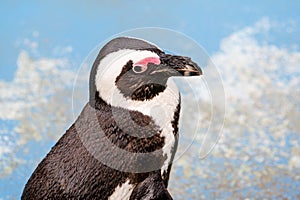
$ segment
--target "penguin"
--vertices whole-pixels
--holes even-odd
[[[177,148],[179,135],[178,130],[181,103],[179,90],[171,77],[190,76],[201,76],[202,72],[199,66],[188,57],[168,54],[154,44],[143,39],[128,37],[116,37],[102,47],[92,66],[89,83],[89,100],[76,120],[39,164],[26,184],[21,197],[22,200],[33,199],[102,199],[108,200],[120,199],[129,200],[146,199],[152,200],[173,199],[167,189],[172,164]]]

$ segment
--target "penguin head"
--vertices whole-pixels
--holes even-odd
[[[114,106],[117,102],[124,101],[139,102],[150,101],[166,91],[169,78],[175,76],[198,76],[202,74],[200,67],[188,57],[167,54],[155,45],[140,39],[125,37],[118,37],[107,43],[100,51],[94,63],[90,76],[90,105],[94,107],[97,103],[97,101],[103,101],[107,104]]]

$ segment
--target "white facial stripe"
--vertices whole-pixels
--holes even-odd
[[[114,105],[112,101],[114,100],[112,99],[115,95],[115,93],[119,91],[115,84],[115,81],[121,72],[124,65],[126,65],[129,60],[132,60],[134,64],[135,63],[145,58],[151,57],[155,57],[158,58],[160,57],[156,54],[150,51],[144,51],[130,50],[124,49],[126,50],[120,50],[116,52],[111,53],[103,58],[99,64],[96,76],[95,82],[97,90],[100,94],[101,98],[109,104]]]
[[[162,169],[162,173],[167,170],[172,155],[171,152],[173,145],[174,147],[175,139],[173,132],[172,121],[180,99],[178,88],[171,78],[168,80],[166,89],[161,93],[152,99],[145,101],[135,101],[125,97],[121,94],[119,89],[115,86],[115,80],[121,72],[124,65],[131,59],[134,63],[146,58],[151,57],[158,57],[158,55],[152,52],[148,51],[124,50],[120,50],[120,51],[109,54],[100,62],[96,77],[96,87],[102,99],[107,103],[113,106],[125,108],[131,110],[135,110],[152,117],[154,121],[162,130],[161,136],[165,137],[165,145],[163,148],[164,155],[167,155],[167,159],[164,164]]]

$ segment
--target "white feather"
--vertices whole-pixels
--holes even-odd
[[[128,180],[120,186],[116,187],[113,194],[110,196],[109,196],[108,200],[127,200],[129,199],[133,189],[134,188],[132,184],[129,184],[129,180]]]

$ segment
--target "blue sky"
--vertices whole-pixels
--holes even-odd
[[[103,41],[119,33],[130,29],[146,27],[159,27],[171,29],[185,34],[193,39],[203,46],[223,74],[227,95],[238,102],[243,102],[247,97],[250,102],[253,88],[262,94],[267,93],[262,89],[266,80],[271,80],[280,86],[280,76],[273,76],[273,72],[266,67],[262,63],[274,64],[275,68],[280,70],[285,78],[289,79],[288,88],[284,90],[279,87],[267,86],[277,91],[294,91],[299,85],[299,81],[291,81],[299,78],[299,70],[292,70],[299,67],[300,51],[300,1],[279,1],[269,0],[239,1],[235,0],[221,1],[201,1],[197,0],[183,1],[134,0],[128,1],[121,0],[85,1],[26,1],[9,0],[1,2],[0,10],[0,92],[5,90],[5,94],[0,93],[0,136],[0,145],[5,146],[6,139],[2,141],[1,135],[5,128],[12,129],[17,126],[21,115],[21,119],[30,124],[30,119],[26,118],[28,114],[23,107],[34,104],[30,97],[35,95],[50,94],[44,91],[35,93],[27,84],[21,85],[16,80],[16,72],[23,72],[28,81],[34,80],[36,71],[31,68],[26,75],[26,69],[18,64],[18,60],[38,66],[43,63],[56,67],[53,63],[62,62],[66,59],[74,70],[63,69],[61,77],[54,78],[51,70],[45,72],[53,82],[52,87],[58,87],[61,82],[69,87],[73,82],[72,78],[83,61],[93,48]],[[288,156],[283,158],[285,163],[292,163],[291,166],[299,166],[298,155],[290,155],[291,149],[298,145],[298,141],[294,142],[296,135],[291,130],[283,140],[287,143],[283,149],[277,139],[277,135],[263,136],[261,144],[256,146],[256,139],[261,136],[257,133],[239,139],[245,143],[253,141],[253,152],[263,152],[260,148],[269,144],[275,145],[274,149],[281,150]],[[10,196],[18,198],[26,181],[24,177],[29,177],[33,168],[31,163],[16,169],[10,176],[0,179],[0,199]],[[47,152],[55,141],[46,141],[36,148],[44,149],[37,153],[17,155],[34,162]],[[251,117],[250,113],[264,112],[267,118],[279,126],[283,119],[272,117],[274,111],[249,109],[243,105],[242,107],[247,112],[251,121],[257,117]],[[255,77],[240,76],[254,64],[259,67],[254,72],[264,72],[254,85],[248,85]],[[227,110],[234,112],[240,105],[233,102]],[[36,150],[30,148],[38,142],[32,141],[25,145],[30,150]],[[229,126],[227,138],[239,136],[237,134],[231,134]],[[293,97],[296,101],[295,105],[300,107],[298,97]],[[220,175],[224,169],[220,167],[216,166],[221,171],[215,175]],[[242,119],[231,116],[234,122]],[[64,131],[68,125],[64,124],[60,130]],[[12,135],[12,143],[19,135]],[[50,117],[55,116],[55,112],[48,112]],[[47,120],[48,115],[42,112],[45,116],[39,117]],[[292,180],[290,185],[300,185]],[[40,112],[39,108],[29,108],[31,109]],[[207,164],[214,163],[213,157]],[[270,24],[273,28],[265,30]],[[248,44],[250,49],[242,48]],[[230,49],[238,47],[236,52]],[[232,85],[232,80],[236,81],[236,85]],[[16,189],[11,189],[14,185],[18,185]],[[256,57],[258,52],[263,57]],[[265,96],[256,101],[264,100]],[[3,104],[2,100],[10,101]],[[7,114],[2,108],[7,108]],[[258,58],[262,60],[252,62]],[[263,163],[262,168],[268,166]],[[38,48],[31,47],[37,44]],[[12,116],[6,118],[2,115]]]
[[[0,9],[1,15],[0,21],[1,31],[0,40],[1,44],[0,51],[0,79],[11,80],[16,66],[16,59],[21,47],[17,44],[26,37],[30,37],[34,31],[38,31],[43,44],[44,50],[43,54],[51,53],[46,49],[51,49],[52,46],[59,45],[63,46],[72,45],[76,58],[80,62],[89,52],[93,48],[100,42],[113,35],[128,29],[143,27],[161,27],[173,29],[184,33],[193,38],[199,43],[211,54],[219,49],[220,40],[234,31],[254,23],[263,17],[269,17],[270,19],[283,22],[288,21],[293,21],[298,25],[300,18],[298,12],[300,8],[300,1],[273,1],[269,0],[263,1],[200,1],[194,0],[177,2],[168,0],[163,2],[157,0],[145,1],[122,1],[118,0],[110,1],[86,1],[64,1],[3,1]],[[299,34],[291,34],[290,37],[285,37],[284,42],[276,40],[277,43],[282,43],[282,45],[288,45],[299,41]]]

